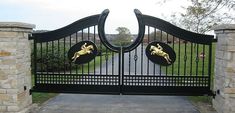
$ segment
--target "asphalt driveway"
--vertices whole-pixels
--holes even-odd
[[[200,113],[196,109],[186,98],[187,97],[171,96],[148,96],[126,95],[105,95],[83,94],[61,94],[57,96],[44,104],[43,104],[39,112],[40,113]]]

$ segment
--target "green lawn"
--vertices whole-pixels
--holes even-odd
[[[191,75],[196,76],[196,75],[200,76],[204,75],[208,75],[209,55],[209,47],[207,46],[203,47],[203,45],[195,46],[197,45],[192,45],[189,43],[187,44],[173,44],[175,45],[171,44],[170,46],[175,49],[174,50],[176,54],[176,58],[175,62],[171,65],[167,67],[162,67],[161,71],[169,75],[181,75],[179,76],[185,75],[183,76]],[[213,68],[214,70],[215,52],[215,44],[213,44],[212,49],[212,61],[211,70],[211,74],[214,75]],[[200,53],[204,52],[203,51],[204,49],[205,57],[206,58],[200,58]]]
[[[32,99],[33,103],[36,103],[40,105],[49,99],[56,96],[57,95],[59,94],[53,93],[44,93],[32,92]],[[32,75],[32,84],[34,87],[35,80],[34,82],[35,78],[34,80],[34,75]]]
[[[42,93],[34,92],[32,93],[33,103],[36,103],[40,105],[51,98],[56,96],[59,94],[55,93]]]

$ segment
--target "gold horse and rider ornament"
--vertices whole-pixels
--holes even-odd
[[[90,54],[92,53],[92,49],[93,51],[94,49],[93,45],[87,45],[87,43],[86,43],[81,46],[81,50],[74,53],[73,57],[70,59],[74,60],[71,62],[75,62],[79,57],[83,55]]]
[[[171,63],[172,60],[170,58],[168,53],[164,52],[162,46],[159,45],[161,44],[157,44],[157,46],[155,46],[151,45],[150,47],[151,55],[157,55],[164,58],[167,62],[168,64],[172,64]]]

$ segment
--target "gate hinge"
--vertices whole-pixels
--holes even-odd
[[[29,92],[30,95],[32,95],[32,89],[30,89]]]
[[[214,100],[216,98],[214,97],[218,94],[220,94],[220,90],[216,90],[218,91],[212,91],[212,96]]]
[[[28,40],[32,40],[33,38],[32,34],[28,34]]]

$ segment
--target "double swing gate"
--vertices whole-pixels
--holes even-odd
[[[69,93],[90,93],[113,94],[136,94],[169,95],[213,95],[211,88],[211,79],[212,75],[211,71],[212,67],[212,43],[215,42],[213,36],[198,34],[184,30],[158,18],[142,14],[139,10],[135,9],[134,12],[138,21],[139,31],[136,38],[131,44],[124,46],[114,46],[106,37],[104,29],[106,19],[109,13],[109,10],[105,10],[100,14],[87,17],[79,20],[65,27],[52,31],[40,33],[33,33],[30,39],[33,39],[33,51],[32,64],[35,83],[34,87],[30,90],[33,92],[46,92]]]

